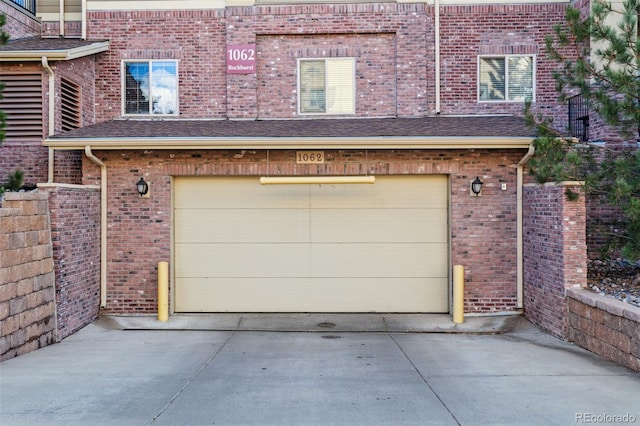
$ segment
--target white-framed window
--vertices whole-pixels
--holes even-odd
[[[303,115],[310,114],[330,115],[355,114],[355,58],[323,58],[319,59],[298,59],[298,112]]]
[[[535,101],[535,55],[507,55],[505,56],[478,56],[478,102],[514,102]]]
[[[132,60],[123,62],[123,115],[178,115],[178,68],[177,61],[169,60]]]

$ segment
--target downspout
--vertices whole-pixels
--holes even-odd
[[[435,89],[435,110],[436,114],[440,114],[441,110],[440,87],[441,70],[440,69],[440,0],[435,0],[434,4],[435,12],[434,10],[435,30]]]
[[[65,36],[65,0],[59,0],[59,34],[60,38]]]
[[[86,40],[87,34],[87,0],[82,0],[81,5],[81,20],[82,18],[81,27],[81,38],[82,40]]]
[[[55,77],[53,69],[49,65],[47,56],[42,56],[41,61],[43,67],[46,71],[49,77],[48,84],[48,92],[49,96],[48,103],[48,135],[50,136],[54,135],[55,131]],[[48,179],[47,183],[52,183],[54,178],[54,152],[52,148],[49,148],[48,167]]]
[[[101,180],[100,184],[101,188],[101,201],[100,224],[100,229],[101,233],[100,240],[100,257],[101,261],[100,268],[100,307],[105,309],[107,302],[107,293],[106,289],[107,275],[107,166],[91,152],[91,146],[85,146],[85,155],[96,164],[100,167],[101,175]]]
[[[523,247],[523,174],[524,166],[533,155],[535,151],[534,145],[530,144],[527,152],[517,165],[517,309],[523,309],[523,256],[524,252]]]

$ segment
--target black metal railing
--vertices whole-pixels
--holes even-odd
[[[589,140],[589,118],[588,99],[580,94],[569,98],[568,103],[568,124],[569,130],[572,136],[586,142]]]
[[[9,1],[17,6],[33,15],[37,14],[36,13],[36,0],[9,0]]]

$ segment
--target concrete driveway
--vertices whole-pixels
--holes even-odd
[[[469,320],[464,330],[450,329],[440,333],[399,332],[403,329],[413,329],[423,318],[407,317],[412,327],[395,318],[385,318],[385,331],[362,331],[364,326],[339,327],[344,318],[288,317],[290,327],[284,327],[271,317],[253,317],[254,327],[218,327],[211,327],[205,317],[192,317],[182,329],[144,326],[144,319],[123,320],[138,325],[127,327],[118,319],[101,319],[58,344],[0,363],[0,425],[448,425],[521,425],[640,424],[640,376],[574,346],[541,332],[522,319]],[[294,330],[309,320],[322,327],[311,332]],[[272,328],[290,331],[268,331]]]

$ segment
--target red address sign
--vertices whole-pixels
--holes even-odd
[[[251,74],[256,72],[256,54],[255,45],[229,45],[227,48],[226,60],[227,66],[227,74]]]

